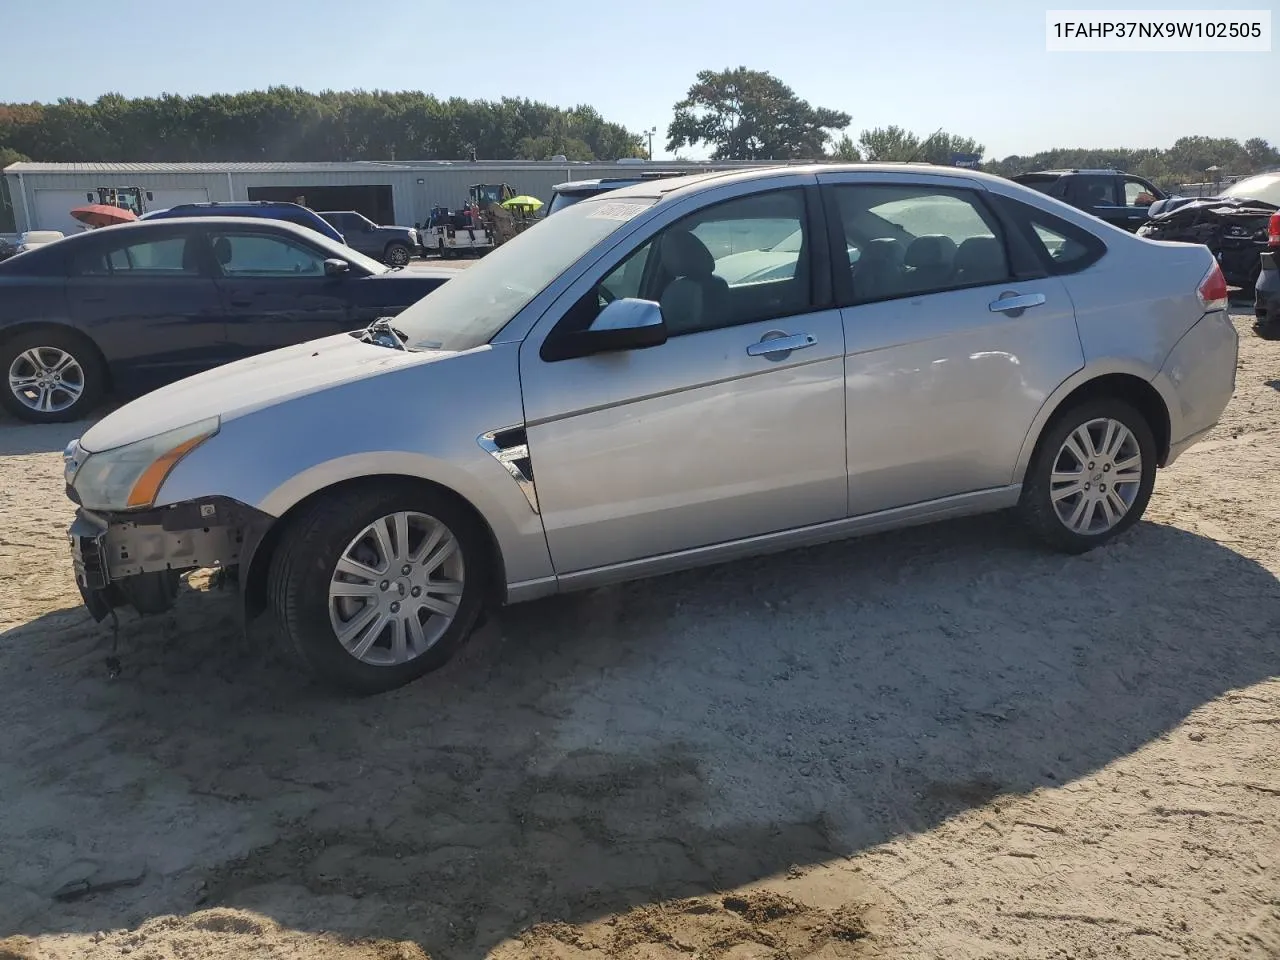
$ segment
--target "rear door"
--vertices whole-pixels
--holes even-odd
[[[226,326],[229,351],[240,357],[315,339],[353,328],[348,285],[360,279],[353,273],[329,277],[325,272],[326,251],[295,236],[273,231],[270,227],[246,222],[245,227],[220,226],[209,233],[217,273],[216,284],[226,311]]]
[[[1021,232],[1007,229],[980,188],[949,178],[877,178],[847,174],[819,174],[835,230],[834,251],[850,243],[860,254],[834,276],[845,336],[846,410],[850,516],[1009,487],[1025,434],[1050,392],[1083,364],[1072,303],[1062,281],[1050,275]]]
[[[159,223],[141,228],[109,228],[101,231],[96,243],[78,244],[69,254],[67,288],[68,308],[79,325],[97,341],[114,369],[116,387],[126,392],[142,392],[232,359],[227,347],[222,303],[201,237],[190,227]]]

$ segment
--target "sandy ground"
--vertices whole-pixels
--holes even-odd
[[[298,958],[308,960],[515,957],[1259,958],[1280,956],[1280,357],[1280,345],[1255,339],[1239,316],[1243,349],[1236,397],[1215,434],[1162,476],[1146,522],[1111,547],[1077,559],[1042,552],[1003,516],[958,522],[537,603],[503,613],[447,670],[396,694],[360,701],[334,699],[291,671],[262,624],[243,639],[232,625],[232,596],[193,589],[169,617],[121,624],[121,676],[107,676],[110,635],[79,608],[62,534],[71,512],[62,494],[58,452],[84,425],[44,430],[0,422],[0,939],[0,958]]]

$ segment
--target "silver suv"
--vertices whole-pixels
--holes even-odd
[[[66,450],[66,488],[79,507],[70,535],[77,581],[95,618],[125,603],[151,613],[172,603],[183,569],[222,566],[238,583],[249,615],[270,607],[291,647],[321,678],[365,693],[393,688],[443,664],[489,606],[947,517],[1015,507],[1046,543],[1072,553],[1102,545],[1139,520],[1159,466],[1167,465],[1216,422],[1233,391],[1237,345],[1221,273],[1205,247],[1143,240],[1029,188],[975,172],[915,165],[779,167],[652,181],[579,202],[503,246],[390,321],[236,362],[161,389],[110,414]]]

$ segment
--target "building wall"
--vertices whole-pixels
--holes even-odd
[[[299,187],[380,184],[392,186],[396,221],[405,225],[426,221],[433,206],[460,207],[467,199],[470,184],[507,182],[520,194],[530,194],[548,203],[553,185],[570,180],[633,175],[640,170],[671,169],[707,170],[741,168],[752,164],[630,164],[472,163],[461,161],[456,164],[424,163],[416,167],[370,164],[367,169],[296,168],[267,171],[229,171],[189,172],[96,170],[85,164],[70,170],[7,172],[3,175],[12,195],[16,229],[63,229],[60,225],[40,223],[35,201],[35,191],[94,192],[98,186],[124,187],[135,186],[158,194],[174,191],[204,190],[211,201],[246,200],[249,186]]]

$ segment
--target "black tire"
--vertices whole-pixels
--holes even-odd
[[[1036,536],[1049,545],[1065,553],[1080,554],[1110,542],[1138,521],[1146,509],[1154,486],[1157,452],[1153,431],[1145,417],[1131,405],[1119,399],[1098,399],[1083,402],[1055,415],[1046,428],[1025,477],[1018,509],[1024,521]],[[1127,427],[1136,441],[1141,455],[1141,478],[1127,511],[1111,528],[1095,533],[1081,533],[1070,529],[1058,515],[1050,494],[1050,480],[1060,453],[1069,436],[1080,426],[1098,419],[1114,420]]]
[[[1269,323],[1254,323],[1253,328],[1254,332],[1257,337],[1264,340],[1272,341],[1280,339],[1280,322],[1271,322]]]
[[[0,342],[0,398],[0,404],[16,418],[32,423],[55,423],[79,420],[95,409],[105,392],[106,376],[105,366],[97,349],[90,341],[70,330],[46,327],[21,332]],[[52,359],[54,350],[70,356],[80,371],[80,394],[70,404],[60,409],[45,411],[39,410],[20,398],[10,382],[11,373],[25,373],[30,364],[20,358],[33,349],[40,356]],[[57,390],[53,395],[55,402],[70,395]]]
[[[412,252],[407,244],[394,240],[385,247],[383,259],[386,264],[393,266],[405,266],[409,264],[412,258]]]
[[[288,647],[318,679],[336,689],[362,696],[396,689],[444,665],[470,635],[483,608],[492,567],[487,537],[475,515],[443,492],[406,484],[360,485],[318,497],[290,521],[273,556],[268,576],[269,601]],[[338,561],[350,542],[371,523],[401,511],[424,513],[444,524],[457,540],[465,569],[462,592],[456,615],[442,636],[422,654],[402,664],[379,666],[361,661],[341,645],[329,616],[329,587]]]

